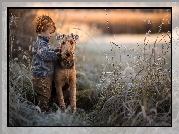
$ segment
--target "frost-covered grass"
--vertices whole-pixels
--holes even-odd
[[[102,55],[94,60],[95,52],[89,57],[88,53],[84,55],[86,59],[80,55],[76,55],[77,77],[77,107],[87,110],[82,112],[72,113],[68,112],[62,113],[59,109],[50,113],[38,113],[33,103],[34,99],[34,94],[31,79],[32,77],[30,67],[26,66],[16,59],[9,63],[9,69],[10,73],[9,82],[9,125],[14,126],[88,126],[160,126],[171,126],[171,66],[169,65],[171,61],[163,55],[157,54],[155,63],[154,60],[154,54],[146,53],[145,61],[143,52],[141,57],[134,57],[133,62],[122,62],[119,60],[115,60],[114,50],[113,50],[107,54]],[[76,53],[80,53],[79,47],[76,51]],[[126,49],[126,53],[132,50]]]
[[[94,54],[94,52],[90,52],[85,56],[90,58],[88,59],[93,59],[93,64],[97,60],[99,72],[98,75],[99,79],[96,83],[96,95],[98,95],[98,102],[96,103],[92,112],[88,113],[88,115],[95,125],[100,126],[171,126],[171,45],[170,40],[171,36],[170,33],[166,33],[160,37],[156,35],[156,40],[158,37],[158,41],[152,43],[144,44],[139,44],[132,47],[136,48],[134,49],[119,45],[116,43],[111,43],[111,49],[100,54],[100,57],[98,53]],[[164,41],[160,41],[161,38]],[[162,37],[165,36],[165,39]]]
[[[100,77],[100,81],[97,85],[99,89],[103,89],[100,95],[100,100],[97,105],[99,109],[96,120],[98,125],[111,125],[134,126],[158,126],[162,125],[167,126],[171,126],[171,66],[167,67],[169,68],[163,67],[167,64],[161,59],[153,63],[150,62],[152,57],[146,57],[147,61],[143,60],[143,56],[141,60],[140,57],[133,66],[127,65],[126,69],[122,69],[123,64],[121,63],[117,64],[113,63],[105,65],[105,66]],[[171,62],[170,59],[165,62]]]
[[[68,108],[65,112],[61,112],[61,111],[58,106],[57,107],[54,103],[54,107],[58,110],[49,113],[43,112],[45,113],[40,113],[39,114],[38,109],[34,104],[35,94],[32,85],[32,80],[31,82],[32,76],[30,70],[27,70],[29,69],[25,67],[25,65],[21,63],[18,59],[14,59],[16,60],[11,61],[9,65],[9,94],[9,101],[8,99],[9,105],[9,126],[84,126],[89,124],[85,119],[84,113],[82,110],[80,113],[79,109],[76,113],[72,113]]]

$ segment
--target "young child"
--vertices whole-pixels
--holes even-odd
[[[52,49],[51,50],[49,41],[56,29],[55,24],[52,19],[49,16],[43,15],[39,17],[38,17],[35,24],[36,33],[38,34],[37,39],[37,40],[34,45],[33,58],[32,62],[33,80],[33,86],[35,91],[37,95],[37,104],[40,108],[42,112],[48,110],[50,97],[51,97],[51,89],[54,71],[54,60],[58,59],[58,55],[55,50]]]

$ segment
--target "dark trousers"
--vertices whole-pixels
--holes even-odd
[[[37,104],[41,109],[42,113],[43,111],[47,111],[49,107],[49,103],[51,95],[52,86],[52,82],[53,78],[52,76],[43,77],[35,76],[34,74],[33,81],[33,87],[37,95]]]

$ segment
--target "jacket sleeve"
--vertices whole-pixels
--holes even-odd
[[[41,58],[45,61],[52,61],[57,59],[58,57],[56,53],[52,50],[50,49],[49,48],[47,44],[48,43],[42,42],[41,41],[40,46],[38,52],[37,52]]]

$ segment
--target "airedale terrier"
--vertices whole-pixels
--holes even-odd
[[[74,58],[75,54],[75,50],[76,42],[79,37],[77,34],[74,34],[72,33],[67,35],[68,34],[57,35],[56,38],[59,42],[60,47],[59,58],[55,63],[55,74],[54,79],[56,91],[57,99],[57,103],[61,109],[62,110],[64,111],[68,106],[69,105],[72,110],[75,110],[76,108],[76,72]]]

